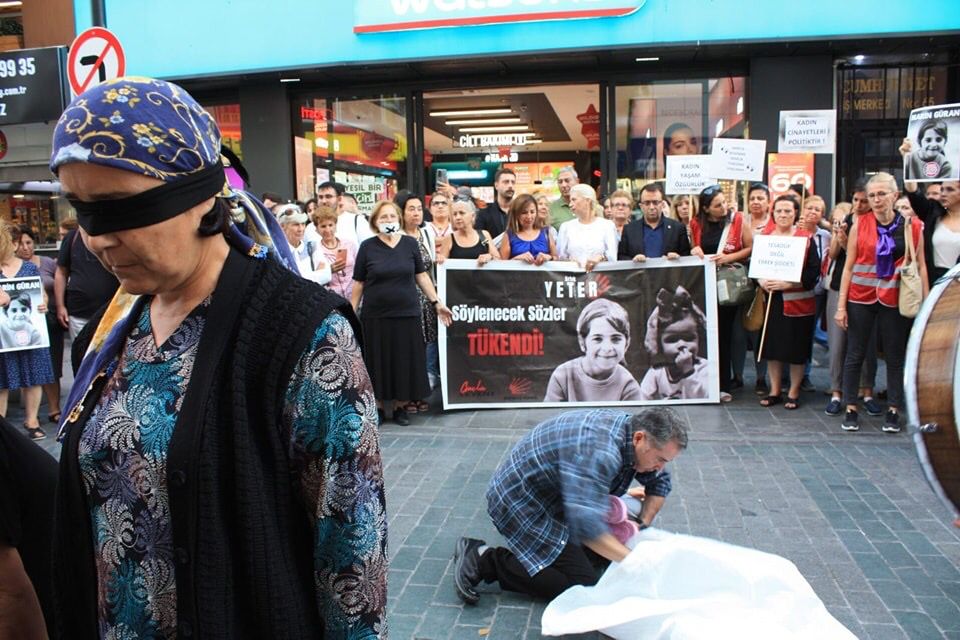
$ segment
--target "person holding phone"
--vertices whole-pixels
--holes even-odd
[[[321,239],[314,252],[314,259],[319,259],[331,265],[331,280],[326,284],[327,288],[350,301],[353,287],[353,270],[358,248],[356,244],[349,238],[337,238],[336,233],[338,214],[330,207],[319,207],[314,216],[314,222]]]

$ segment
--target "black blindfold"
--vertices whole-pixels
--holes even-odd
[[[218,163],[210,167],[172,182],[168,182],[138,194],[124,198],[88,202],[70,198],[70,203],[76,210],[79,225],[91,236],[144,227],[162,222],[179,215],[221,192],[226,182],[223,165]]]

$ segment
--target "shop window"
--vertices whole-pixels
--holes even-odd
[[[61,198],[53,198],[48,194],[12,193],[1,193],[0,198],[0,217],[17,226],[27,226],[35,233],[40,246],[57,244],[58,239],[58,230],[57,203]]]
[[[371,99],[349,100],[310,98],[297,102],[294,117],[296,132],[294,140],[297,197],[301,202],[314,196],[317,185],[329,180],[342,183],[355,198],[361,211],[370,213],[377,201],[392,198],[406,180],[408,151],[406,102],[404,96],[390,95]]]
[[[240,104],[226,104],[224,105],[216,105],[204,106],[214,119],[218,126],[221,132],[222,144],[236,154],[238,158],[243,159],[242,148],[242,139],[240,115]]]
[[[945,103],[947,99],[947,68],[943,66],[925,67],[856,67],[842,68],[839,73],[840,107],[840,120],[905,120],[913,109]]]
[[[743,138],[747,127],[746,96],[746,79],[741,76],[724,78],[663,82],[616,87],[617,187],[638,192],[646,182],[665,179],[666,157],[670,155],[710,154],[712,139],[718,137]]]

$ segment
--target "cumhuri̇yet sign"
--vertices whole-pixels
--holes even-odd
[[[620,17],[628,15],[638,10],[645,4],[646,0],[356,0],[354,33],[371,33],[449,27],[486,25],[538,21]]]

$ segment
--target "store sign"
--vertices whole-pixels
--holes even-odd
[[[536,134],[530,133],[519,133],[517,134],[466,135],[461,135],[458,140],[458,146],[464,148],[518,146],[525,146],[530,144],[530,140],[535,139]]]
[[[45,48],[19,50],[0,53],[0,125],[35,123],[57,120],[67,104],[67,93],[63,71],[65,47],[49,47]]]
[[[356,0],[355,5],[355,16],[354,33],[374,33],[447,27],[470,26],[556,20],[622,17],[635,12],[643,6],[646,0]]]

